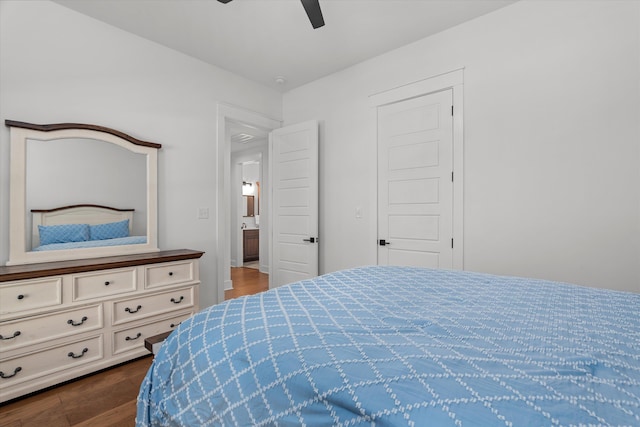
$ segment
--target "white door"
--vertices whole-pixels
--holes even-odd
[[[378,107],[378,265],[403,265],[439,268],[453,268],[453,262],[453,171],[453,144],[452,91],[447,90]]]
[[[318,124],[316,120],[276,129],[270,135],[270,156],[272,179],[272,215],[271,228],[272,244],[270,274],[270,288],[317,276],[318,272]]]

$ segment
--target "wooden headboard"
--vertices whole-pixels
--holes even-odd
[[[38,225],[46,225],[44,226],[67,224],[86,224],[93,225],[121,221],[127,219],[129,220],[129,232],[131,235],[133,224],[133,219],[134,209],[120,209],[106,206],[87,204],[80,204],[55,208],[46,210],[40,209],[32,209],[32,233],[31,248],[39,247],[39,234]]]

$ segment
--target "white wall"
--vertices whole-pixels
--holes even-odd
[[[216,165],[216,106],[218,102],[235,105],[273,117],[281,117],[281,95],[275,91],[90,18],[48,1],[3,1],[0,6],[0,118],[37,123],[75,122],[96,124],[120,130],[137,138],[162,144],[159,155],[159,246],[163,249],[188,248],[207,252],[201,260],[201,307],[216,303],[216,169],[210,165]],[[8,151],[9,132],[5,126],[0,126],[0,264],[8,260]],[[197,220],[198,207],[208,207],[211,215],[207,220]]]
[[[134,209],[132,235],[146,236],[147,201],[146,196],[147,155],[132,152],[113,144],[87,139],[59,139],[50,141],[27,140],[26,156],[27,160],[26,179],[27,194],[26,205],[27,247],[31,248],[31,236],[32,226],[31,209],[50,209],[84,203],[89,204],[105,205],[121,209]]]
[[[464,179],[464,269],[502,274],[530,276],[624,290],[640,290],[640,1],[522,1],[454,28],[383,55],[284,94],[283,108],[286,125],[314,118],[321,120],[320,160],[321,188],[321,272],[376,262],[375,164],[376,152],[375,114],[369,106],[367,96],[464,66]],[[355,208],[363,207],[363,219],[355,219]]]

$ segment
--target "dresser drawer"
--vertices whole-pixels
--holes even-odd
[[[182,321],[190,317],[193,313],[187,312],[167,319],[115,332],[113,340],[113,354],[117,354],[123,352],[133,349],[144,347],[144,341],[145,339],[161,333],[171,331],[177,327]]]
[[[62,277],[50,277],[45,279],[20,281],[5,285],[0,286],[0,315],[5,315],[18,313],[41,308],[52,307],[62,304]]]
[[[103,358],[103,339],[100,335],[91,338],[63,345],[5,360],[0,361],[0,389],[63,370],[86,364]]]
[[[194,286],[185,288],[177,289],[170,291],[158,293],[142,297],[132,298],[125,300],[117,301],[112,303],[113,307],[112,316],[114,326],[115,325],[151,316],[173,311],[181,310],[194,306]]]
[[[75,275],[73,277],[73,300],[76,301],[86,300],[95,298],[104,297],[127,292],[135,291],[137,286],[137,270],[133,268],[125,269],[103,270],[102,271]]]
[[[102,304],[98,304],[39,316],[34,316],[23,319],[0,323],[0,353],[49,340],[54,340],[68,336],[101,328],[103,324],[103,315]]]
[[[183,262],[176,262],[168,264],[159,264],[145,267],[145,288],[152,288],[166,286],[193,281],[195,278],[195,261],[185,261]]]

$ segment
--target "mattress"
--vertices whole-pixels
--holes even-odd
[[[539,280],[463,272],[387,266],[371,266],[340,271],[254,295],[236,299],[205,309],[181,324],[162,345],[142,383],[137,404],[136,426],[373,426],[455,426],[640,425],[640,295]]]

